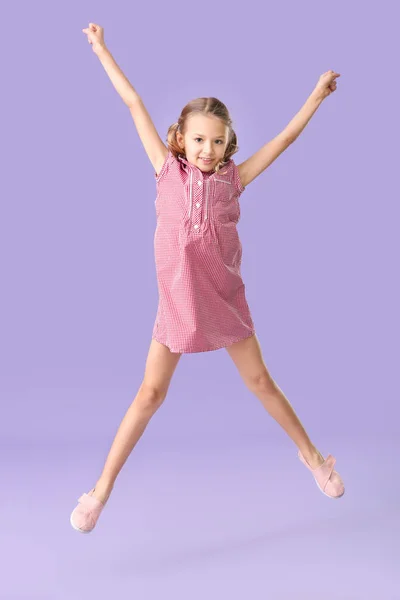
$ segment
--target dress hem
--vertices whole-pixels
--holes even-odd
[[[229,346],[240,341],[242,341],[251,337],[257,332],[253,329],[251,333],[243,337],[236,338],[228,344],[217,345],[217,346],[201,350],[172,350],[170,346],[164,342],[163,342],[154,335],[153,334],[151,338],[165,346],[173,353],[181,353],[179,354],[188,353],[198,353],[212,351],[228,347]]]

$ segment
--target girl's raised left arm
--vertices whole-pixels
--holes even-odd
[[[238,166],[239,174],[242,185],[245,187],[267,168],[301,133],[324,99],[336,90],[336,78],[341,75],[331,70],[321,75],[315,88],[301,109],[289,123],[282,132],[265,145],[249,158]]]

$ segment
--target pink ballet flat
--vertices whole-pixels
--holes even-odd
[[[315,469],[312,469],[299,450],[298,452],[298,456],[302,463],[311,471],[320,490],[327,496],[331,498],[337,499],[343,496],[345,491],[344,484],[339,474],[333,468],[337,460],[332,455],[328,455],[323,464]]]
[[[89,533],[93,530],[102,511],[105,505],[91,494],[93,493],[94,489],[87,494],[85,492],[78,500],[79,503],[70,516],[70,523],[74,529],[82,533]]]

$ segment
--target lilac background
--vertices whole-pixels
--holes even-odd
[[[1,317],[1,600],[82,600],[86,598],[127,598],[322,600],[395,600],[400,598],[399,556],[399,393],[398,90],[395,3],[336,2],[218,3],[80,2],[9,3],[2,17],[2,140]],[[102,24],[109,49],[143,99],[163,140],[185,104],[194,97],[214,95],[228,104],[239,140],[237,165],[282,130],[304,103],[323,72],[331,68],[341,73],[337,91],[324,101],[298,140],[242,193],[239,231],[243,246],[242,274],[265,362],[323,455],[333,453],[347,489],[344,498],[334,503],[319,492],[310,473],[298,461],[294,444],[245,387],[226,351],[182,355],[163,407],[156,413],[118,478],[114,492],[94,532],[84,537],[70,528],[69,517],[80,495],[94,486],[118,425],[141,383],[157,307],[157,291],[153,252],[155,176],[129,113],[81,31],[91,21]]]

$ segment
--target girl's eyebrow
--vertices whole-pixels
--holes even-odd
[[[193,135],[198,135],[204,137],[204,135],[200,133],[193,133]],[[225,136],[223,135],[221,135],[217,137],[214,139],[224,138]]]

